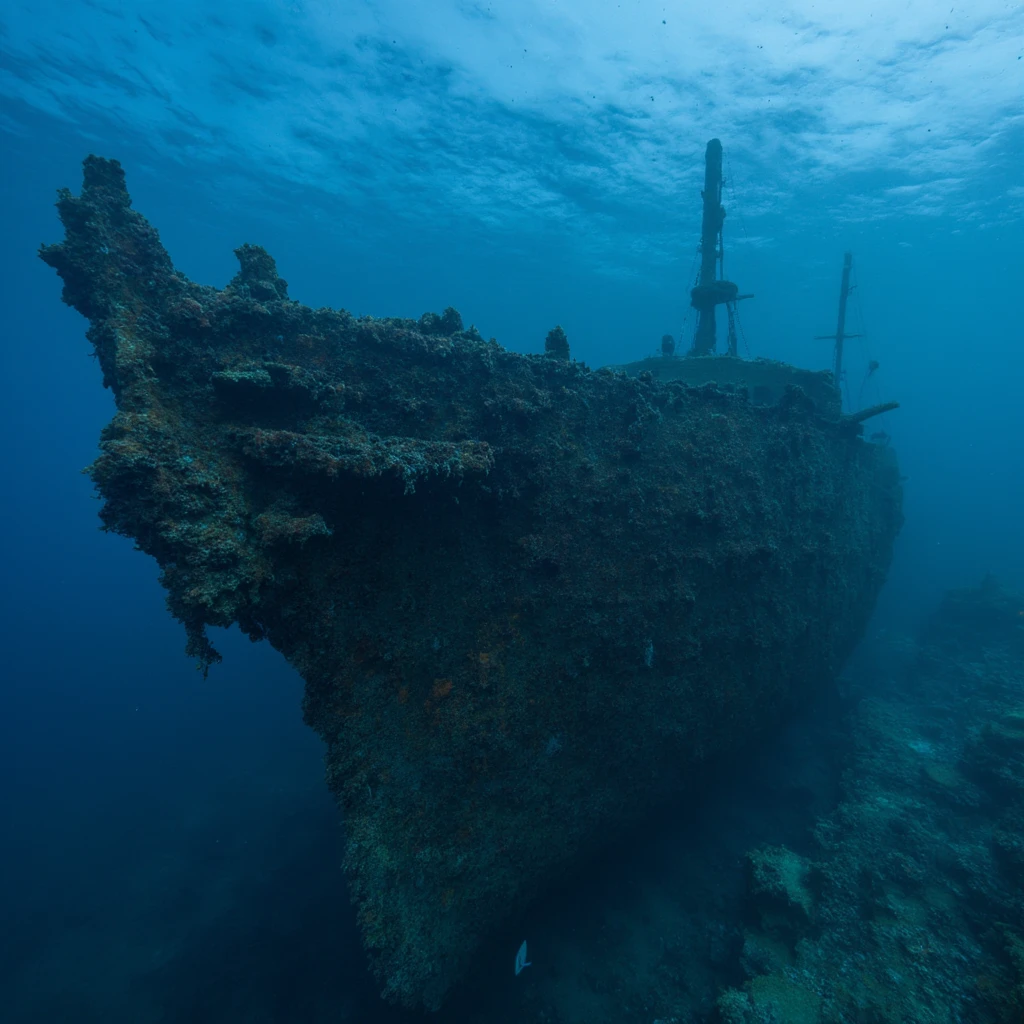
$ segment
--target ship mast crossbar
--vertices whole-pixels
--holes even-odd
[[[844,256],[838,312],[837,327],[835,334],[815,336],[815,340],[833,340],[835,345],[833,371],[835,386],[841,389],[843,361],[843,348],[845,340],[863,336],[859,334],[845,332],[845,323],[848,297],[851,291],[850,280],[852,265],[852,253],[846,252]]]

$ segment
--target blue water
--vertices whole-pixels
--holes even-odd
[[[61,304],[59,281],[34,250],[62,236],[52,205],[57,186],[80,190],[80,159],[91,152],[122,161],[135,206],[157,227],[177,266],[196,281],[223,286],[236,270],[232,249],[247,240],[267,247],[300,302],[410,318],[449,305],[511,350],[538,353],[552,324],[564,325],[575,357],[593,366],[640,358],[685,329],[706,140],[718,135],[726,148],[726,273],[756,297],[742,305],[741,353],[828,368],[836,304],[843,251],[854,252],[856,283],[848,328],[865,335],[847,346],[847,409],[898,399],[902,408],[871,423],[890,434],[906,476],[905,525],[872,630],[911,629],[949,587],[976,584],[989,571],[1024,589],[1024,232],[1023,8],[984,0],[964,10],[915,1],[899,12],[872,0],[840,13],[801,1],[786,10],[751,0],[701,16],[669,4],[393,2],[374,5],[289,2],[210,5],[9,0],[0,14],[5,60],[0,68],[2,235],[0,626],[2,633],[0,968],[8,1021],[390,1021],[365,970],[340,870],[342,832],[321,776],[319,740],[300,722],[301,681],[274,651],[232,633],[214,639],[226,658],[205,683],[182,653],[184,635],[165,611],[155,565],[123,539],[98,532],[97,503],[84,468],[113,409],[76,313]]]

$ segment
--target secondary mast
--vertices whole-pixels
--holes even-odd
[[[841,390],[842,382],[843,354],[843,344],[846,339],[860,337],[860,334],[845,334],[845,322],[848,296],[852,290],[850,279],[852,267],[852,253],[847,251],[844,255],[838,313],[837,328],[834,335],[816,336],[816,340],[835,340],[833,373],[836,388]]]

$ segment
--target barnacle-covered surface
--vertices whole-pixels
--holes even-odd
[[[468,968],[476,948],[575,856],[623,829],[688,782],[699,763],[734,750],[834,674],[860,636],[885,575],[901,520],[898,470],[891,449],[864,443],[859,426],[825,415],[798,387],[761,406],[742,392],[588,369],[565,358],[516,355],[464,325],[454,309],[413,320],[360,317],[292,302],[271,258],[255,245],[238,248],[241,271],[223,291],[195,284],[175,271],[153,228],[132,209],[119,163],[90,157],[80,198],[62,191],[58,204],[67,239],[41,251],[65,281],[64,298],[90,320],[89,336],[118,405],[93,470],[105,524],[159,560],[170,611],[187,627],[189,649],[204,669],[218,659],[204,627],[233,624],[280,649],[306,680],[305,717],[328,743],[328,780],[344,812],[351,886],[367,947],[388,998],[435,1008]]]

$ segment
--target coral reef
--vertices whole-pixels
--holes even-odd
[[[913,659],[883,680],[871,680],[853,716],[856,752],[844,775],[844,796],[835,812],[817,824],[817,851],[811,863],[779,848],[751,853],[751,923],[746,932],[742,962],[749,979],[744,987],[727,990],[719,1000],[719,1015],[724,1024],[841,1024],[864,1021],[880,1024],[1018,1024],[1024,1017],[1024,644],[1024,597],[1010,595],[989,579],[980,589],[950,593],[924,630]]]
[[[241,270],[224,290],[198,285],[176,272],[155,231],[131,206],[120,164],[90,156],[81,197],[62,190],[57,204],[67,239],[40,252],[64,281],[64,299],[90,320],[88,335],[118,406],[92,470],[106,528],[129,536],[160,564],[169,609],[188,631],[188,650],[205,670],[218,659],[205,627],[235,625],[281,651],[305,679],[304,717],[327,743],[327,779],[344,813],[351,889],[371,962],[388,999],[436,1008],[467,971],[479,946],[577,856],[625,830],[690,781],[712,756],[725,758],[833,678],[861,635],[887,570],[902,517],[898,469],[892,449],[870,444],[790,385],[769,404],[755,404],[745,392],[590,369],[565,357],[520,356],[484,339],[452,309],[416,320],[361,317],[292,301],[271,257],[256,245],[237,249]]]

